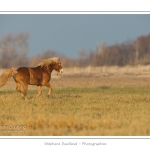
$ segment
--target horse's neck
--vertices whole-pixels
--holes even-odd
[[[51,66],[47,66],[46,68],[49,73],[51,74],[53,70],[53,67]]]
[[[47,66],[43,68],[40,68],[38,65],[37,69],[38,68],[42,70],[42,72],[46,72],[50,74],[51,74],[53,70],[52,66]]]

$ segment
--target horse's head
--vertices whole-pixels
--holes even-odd
[[[57,62],[59,63],[53,64],[53,69],[58,72],[63,73],[63,69],[61,65],[61,62]]]
[[[50,71],[54,70],[53,69],[58,72],[62,73],[63,71],[63,69],[60,62],[60,58],[58,57],[54,57],[52,58],[46,59],[42,61],[42,62],[37,65],[37,67],[45,68],[46,66],[49,70]]]

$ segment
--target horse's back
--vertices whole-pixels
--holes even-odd
[[[29,73],[29,69],[26,67],[19,67],[17,70],[17,72],[22,73]]]

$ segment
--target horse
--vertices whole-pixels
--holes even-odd
[[[17,69],[9,69],[7,70],[1,75],[0,80],[0,87],[1,87],[6,84],[9,78],[12,77],[16,83],[16,90],[20,93],[21,93],[25,100],[28,99],[27,96],[28,85],[37,85],[38,93],[39,94],[35,97],[39,97],[42,93],[42,86],[47,86],[45,87],[49,88],[48,97],[51,93],[52,89],[52,87],[49,82],[51,79],[51,74],[53,70],[57,71],[57,75],[59,73],[63,73],[63,69],[61,65],[60,59],[59,57],[55,57],[53,58],[45,59],[35,67],[20,67]],[[21,91],[21,86],[23,87],[23,91]]]

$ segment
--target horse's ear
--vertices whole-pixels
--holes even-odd
[[[60,62],[60,57],[58,57],[58,62]]]

